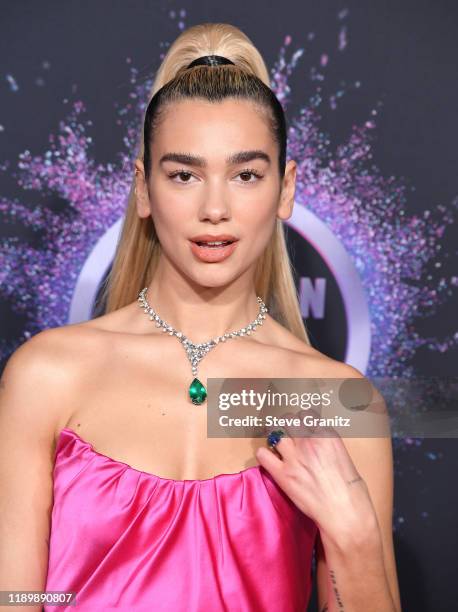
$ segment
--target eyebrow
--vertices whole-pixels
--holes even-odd
[[[159,160],[159,164],[162,164],[167,161],[171,161],[179,163],[203,168],[207,166],[207,161],[203,157],[187,153],[177,153],[171,152],[163,155]],[[226,158],[226,164],[231,165],[236,165],[242,163],[246,163],[256,159],[260,159],[266,161],[269,165],[271,162],[271,158],[267,153],[258,149],[256,150],[248,150],[235,153]]]

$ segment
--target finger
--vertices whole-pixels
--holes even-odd
[[[304,451],[304,430],[298,413],[289,412],[280,416],[286,420],[284,420],[281,427],[286,433],[286,439],[281,439],[285,442],[278,450],[291,462],[301,463],[303,464],[305,460]]]
[[[260,464],[273,476],[276,481],[279,481],[282,477],[282,471],[284,467],[284,462],[279,458],[272,451],[267,448],[263,447],[259,447],[256,452],[256,457]]]
[[[282,414],[280,418],[285,420],[281,423],[281,428],[284,429],[288,437],[294,441],[299,437],[301,437],[303,428],[300,416],[300,414],[296,412],[288,412],[283,414]]]
[[[313,449],[315,457],[318,457],[321,465],[335,465],[336,461],[339,467],[348,477],[348,479],[355,478],[358,474],[348,451],[342,439],[342,436],[331,426],[319,424],[315,426],[308,426],[304,425],[310,432],[311,441],[305,445],[307,449]],[[301,411],[307,414],[311,413],[318,418],[322,418],[315,410],[311,410]]]
[[[323,438],[341,437],[335,428],[330,425],[323,423],[324,417],[312,408],[306,410],[302,410],[299,414],[301,419],[303,429],[304,428],[306,437]],[[306,416],[312,417],[313,420],[303,418]]]
[[[294,440],[288,437],[284,427],[283,426],[271,431],[267,438],[267,443],[271,451],[277,451],[282,458],[290,461],[294,461],[296,457],[296,453]]]

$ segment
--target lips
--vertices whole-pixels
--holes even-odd
[[[202,262],[213,263],[217,263],[223,261],[233,253],[236,247],[238,240],[233,236],[225,234],[217,236],[204,235],[196,236],[190,240],[191,250],[195,257]]]
[[[209,234],[203,234],[201,235],[197,235],[191,238],[190,240],[198,244],[207,244],[212,242],[216,242],[231,243],[237,241],[237,239],[235,236],[228,234],[211,235]]]

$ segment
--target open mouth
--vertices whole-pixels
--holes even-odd
[[[200,246],[211,248],[221,248],[229,245],[233,243],[235,241],[228,241],[208,242],[200,242],[198,241],[194,243]]]
[[[238,239],[232,240],[210,241],[190,241],[192,253],[201,261],[209,263],[216,263],[221,262],[230,256],[237,247]]]

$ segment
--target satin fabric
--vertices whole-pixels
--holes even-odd
[[[44,606],[45,611],[80,610],[86,612],[121,610],[128,612],[306,612],[311,590],[311,561],[317,525],[296,507],[260,464],[233,474],[221,474],[206,480],[173,480],[146,473],[98,452],[72,430],[66,428],[61,431],[57,444],[54,469],[54,494],[46,591],[76,591],[76,606]]]

